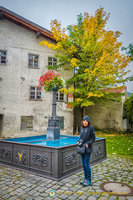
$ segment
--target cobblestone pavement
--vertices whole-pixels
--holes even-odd
[[[133,188],[133,161],[122,156],[108,155],[108,158],[102,162],[95,165],[91,166],[92,176],[92,186],[87,187],[83,187],[80,182],[83,178],[83,171],[76,173],[69,177],[64,179],[59,182],[31,174],[29,172],[25,172],[21,170],[18,170],[0,165],[0,200],[45,200],[43,199],[49,200],[54,199],[58,200],[63,199],[76,200],[74,199],[87,200],[85,199],[92,200],[97,200],[95,199],[104,200],[108,199],[111,200],[133,200],[133,196],[114,196],[104,192],[100,187],[103,182],[112,181],[119,182],[127,184]],[[55,196],[51,197],[50,192],[52,189],[55,193]]]

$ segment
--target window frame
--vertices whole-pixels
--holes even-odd
[[[31,68],[36,69],[40,69],[39,64],[39,55],[37,54],[28,53],[28,67]],[[37,65],[36,67],[35,65],[35,59],[31,58],[33,59],[30,59],[30,55],[33,56],[37,56],[38,57],[37,62],[38,60]],[[32,60],[32,66],[30,66],[30,60]]]
[[[33,120],[34,120],[33,116],[21,116],[21,120],[20,129],[22,132],[24,130],[33,131]],[[29,121],[32,120],[32,124],[31,122],[32,126],[30,128],[30,122],[28,125],[28,121]],[[22,127],[22,120],[26,121],[25,122],[25,123]],[[25,119],[22,119],[23,118]],[[28,119],[29,118],[31,119]],[[24,125],[25,125],[25,126],[24,127]]]
[[[56,97],[56,101],[59,102],[65,102],[65,95],[63,91],[63,93],[59,92],[57,92]],[[61,94],[63,94],[63,99],[59,98],[61,97]]]
[[[6,50],[2,50],[0,49],[0,65],[6,65],[7,64],[7,51]],[[2,55],[1,54],[2,52],[6,53],[5,57],[4,55],[5,59],[5,63],[3,63],[1,62],[2,58],[1,60]]]
[[[48,65],[55,66],[56,66],[58,61],[57,58],[50,56],[48,56],[48,61]],[[53,61],[49,61],[49,58],[53,59],[51,60]],[[50,64],[49,63],[52,63],[52,65]],[[56,61],[53,60],[56,59]],[[56,65],[53,64],[56,63]]]
[[[41,101],[42,99],[42,93],[38,86],[30,86],[30,90],[29,94],[30,92],[29,96],[29,100],[36,101]],[[35,91],[34,94],[35,92],[34,97],[35,98],[31,98],[32,94],[31,96],[31,92],[32,92]],[[38,93],[39,91],[40,95],[41,98],[36,98],[38,97]],[[31,91],[31,88],[35,88],[35,90],[32,89]]]
[[[64,130],[64,116],[58,116],[59,118],[59,124],[61,130]],[[61,124],[61,119],[62,121],[63,127],[60,126]]]

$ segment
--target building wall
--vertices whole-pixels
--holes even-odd
[[[99,104],[95,105],[95,107],[88,107],[86,111],[86,114],[89,114],[91,121],[92,124],[96,127],[100,129],[110,129],[119,130],[123,130],[123,117],[122,119],[123,114],[123,110],[122,103],[120,102],[108,102],[108,104],[107,105],[103,105]]]
[[[122,101],[120,102],[112,101],[108,101],[105,106],[99,103],[100,104],[95,104],[95,106],[90,106],[86,108],[85,107],[84,114],[82,114],[82,112],[80,108],[75,109],[74,119],[75,123],[75,127],[80,127],[82,118],[82,115],[89,115],[91,123],[95,128],[102,129],[110,129],[119,130],[117,131],[123,130],[123,105]],[[75,129],[76,131],[76,128]]]
[[[7,51],[7,64],[0,64],[0,115],[2,115],[2,132],[0,137],[20,137],[32,135],[42,134],[46,134],[47,125],[48,121],[45,116],[51,116],[52,106],[52,94],[42,91],[42,100],[38,101],[33,100],[29,100],[30,86],[38,86],[38,81],[40,76],[47,71],[48,60],[48,56],[54,56],[54,52],[46,47],[40,45],[40,41],[44,40],[44,37],[37,38],[35,33],[16,24],[5,19],[0,20],[0,50]],[[71,108],[67,108],[67,102],[57,102],[57,115],[64,116],[64,130],[60,130],[62,134],[73,134],[73,111]],[[21,116],[33,116],[33,131],[20,131],[21,121]],[[36,69],[28,67],[28,53],[32,54],[39,55],[39,69]],[[70,76],[71,72],[67,73],[62,71],[61,74],[63,78]]]

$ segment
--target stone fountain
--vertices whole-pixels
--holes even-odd
[[[82,165],[81,161],[80,156],[77,152],[77,142],[80,136],[60,135],[59,118],[56,114],[56,101],[57,87],[52,89],[53,94],[52,98],[52,115],[48,118],[48,122],[47,135],[44,135],[19,138],[11,138],[0,140],[0,163],[17,168],[20,168],[36,174],[42,176],[58,181],[82,169]],[[93,152],[90,160],[90,164],[95,164],[102,161],[106,159],[107,155],[106,154],[106,138],[96,138],[92,148]]]

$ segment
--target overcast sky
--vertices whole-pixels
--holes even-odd
[[[124,47],[129,45],[129,43],[133,43],[133,0],[0,0],[0,6],[3,6],[16,13],[44,27],[50,30],[50,24],[51,20],[56,19],[58,19],[62,24],[62,26],[66,28],[67,25],[76,23],[76,19],[78,14],[86,12],[90,12],[88,13],[93,14],[100,6],[105,8],[103,9],[108,13],[110,13],[110,17],[107,24],[107,28],[114,31],[120,31],[122,34],[119,40],[123,42]],[[133,93],[133,83],[127,83],[128,91],[132,91]],[[132,62],[129,66],[130,70],[132,70],[131,74],[133,75],[133,64]]]

